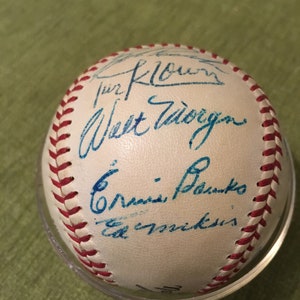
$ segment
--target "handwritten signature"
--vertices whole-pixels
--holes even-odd
[[[200,158],[191,165],[185,172],[180,182],[176,188],[172,198],[173,200],[176,199],[179,194],[192,192],[193,195],[208,194],[206,195],[217,194],[227,194],[234,191],[238,195],[242,195],[246,192],[247,188],[247,184],[240,184],[232,177],[226,187],[218,188],[220,187],[215,187],[208,185],[204,180],[199,184],[200,175],[209,168],[210,164],[210,158],[207,156],[205,156]]]
[[[210,165],[210,159],[207,155],[198,159],[186,169],[179,183],[176,187],[172,197],[160,194],[155,196],[151,195],[144,197],[133,196],[128,198],[118,191],[113,198],[109,200],[105,193],[106,190],[109,186],[109,180],[112,176],[116,176],[119,171],[119,169],[115,167],[110,169],[102,175],[100,177],[92,187],[90,203],[90,209],[93,213],[98,215],[103,214],[106,210],[110,211],[117,207],[124,209],[134,206],[147,206],[156,204],[163,204],[170,200],[173,201],[178,198],[180,194],[191,193],[196,196],[201,194],[206,195],[235,193],[240,196],[246,192],[247,188],[246,184],[240,184],[233,178],[230,179],[228,184],[224,187],[214,187],[206,182],[202,177]],[[157,178],[153,182],[160,182]],[[117,162],[114,162],[113,166],[115,166]]]
[[[137,287],[142,290],[144,290],[150,292],[159,292],[165,294],[171,294],[180,292],[180,291],[182,288],[182,286],[180,285],[169,286],[155,287],[152,289],[150,289],[138,284],[136,284],[136,288]]]
[[[83,159],[87,157],[90,151],[98,151],[106,140],[115,139],[119,139],[127,135],[132,134],[137,137],[143,136],[152,130],[157,131],[169,126],[179,126],[188,125],[193,123],[197,124],[197,128],[192,134],[188,142],[190,149],[197,150],[206,142],[213,132],[217,125],[221,124],[226,125],[241,126],[247,124],[247,119],[245,118],[238,120],[233,116],[225,114],[220,111],[209,111],[205,108],[196,109],[190,108],[186,102],[181,101],[179,105],[173,100],[159,100],[157,95],[152,95],[147,101],[148,105],[157,109],[157,117],[154,124],[149,124],[146,113],[142,111],[136,114],[130,114],[125,122],[120,121],[116,116],[119,114],[118,104],[121,99],[116,99],[110,111],[106,111],[104,107],[97,109],[87,122],[82,131],[79,143],[79,157]]]
[[[111,201],[103,194],[109,185],[109,178],[120,171],[117,167],[113,169],[110,169],[101,176],[96,182],[92,188],[91,194],[90,205],[90,209],[93,213],[97,214],[101,214],[107,210],[111,210],[118,206],[124,209],[134,206],[142,206],[152,204],[162,203],[166,203],[169,198],[160,194],[156,196],[151,196],[151,195],[144,197],[131,196],[130,199],[126,199],[122,193],[116,193],[114,197]],[[159,181],[156,177],[153,182],[157,182]]]
[[[111,218],[103,220],[96,221],[96,225],[104,225],[104,227],[101,231],[101,235],[105,237],[117,239],[128,239],[130,236],[130,232],[137,231],[145,232],[144,233],[149,236],[166,233],[183,232],[205,230],[226,226],[230,226],[232,227],[237,226],[238,222],[236,217],[232,217],[226,219],[219,217],[212,218],[210,212],[206,212],[201,214],[196,223],[186,222],[178,224],[176,223],[163,223],[163,222],[159,224],[155,222],[148,223],[138,222],[130,227],[124,220],[128,219],[128,216],[124,217]]]
[[[220,78],[220,74],[227,74],[221,69],[222,63],[216,60],[200,57],[195,53],[190,50],[186,52],[179,51],[175,49],[145,49],[137,52],[121,53],[109,62],[108,62],[94,74],[93,79],[102,80],[114,78],[119,78],[125,75],[125,79],[130,78],[125,87],[118,83],[114,85],[104,87],[104,89],[117,92],[118,95],[124,94],[124,101],[129,98],[132,88],[136,85],[150,86],[159,88],[164,87],[172,87],[182,85],[224,85],[224,83]],[[117,69],[118,71],[114,72],[114,66],[117,66],[134,57],[133,64],[127,69],[123,70]],[[189,59],[191,65],[185,65],[170,60],[174,57],[184,59]],[[144,56],[162,58],[168,58],[163,60],[150,61]]]

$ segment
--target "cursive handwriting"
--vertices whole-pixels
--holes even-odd
[[[171,233],[173,232],[180,231],[184,232],[194,230],[201,230],[229,225],[232,226],[237,226],[237,221],[236,217],[231,218],[226,220],[218,218],[210,219],[210,212],[205,212],[199,219],[195,224],[191,224],[188,222],[179,225],[175,223],[169,224],[161,224],[159,225],[154,222],[152,223],[144,224],[140,222],[135,225],[134,230],[145,230],[147,235],[151,235],[155,233],[162,233],[167,232]]]
[[[152,130],[157,131],[161,130],[166,127],[173,126],[185,126],[196,123],[196,129],[192,134],[188,142],[190,149],[197,150],[205,143],[212,134],[216,127],[221,125],[244,126],[247,122],[246,118],[238,120],[233,116],[225,114],[220,111],[209,111],[205,108],[196,109],[191,107],[184,101],[177,103],[173,100],[159,100],[156,94],[147,99],[147,104],[156,109],[157,115],[154,124],[149,124],[146,113],[142,111],[135,114],[130,114],[125,121],[121,121],[116,117],[121,109],[118,106],[120,99],[116,99],[110,111],[106,111],[104,107],[97,109],[89,119],[82,131],[79,143],[79,157],[83,159],[86,158],[90,151],[95,151],[99,150],[105,141],[111,139],[118,139],[124,137],[125,135],[132,134],[137,137],[145,135]]]
[[[212,218],[210,212],[206,212],[201,214],[196,223],[192,223],[187,221],[179,224],[175,222],[173,223],[163,223],[163,222],[159,224],[155,222],[148,223],[138,222],[131,226],[124,221],[128,219],[128,217],[110,218],[105,220],[97,221],[95,225],[100,225],[100,224],[104,226],[101,231],[101,236],[117,239],[128,239],[130,236],[130,232],[137,231],[143,232],[149,236],[160,234],[172,233],[177,232],[187,232],[192,231],[207,230],[225,226],[237,226],[238,222],[236,217],[225,218],[217,217]]]
[[[195,123],[200,126],[194,131],[189,141],[189,145],[191,149],[198,150],[205,142],[211,134],[213,130],[218,124],[222,124],[226,125],[231,124],[235,126],[241,126],[247,123],[247,119],[245,118],[239,121],[235,117],[218,112],[214,111],[213,112],[209,112],[204,108],[197,109],[191,108],[183,101],[180,102],[181,106],[175,106],[175,102],[172,100],[157,100],[157,96],[153,95],[148,99],[148,103],[153,106],[162,107],[162,110],[159,115],[154,125],[154,130],[158,130],[166,126],[175,125],[188,125],[192,123]]]
[[[113,199],[109,200],[106,196],[102,194],[108,186],[109,184],[108,178],[119,172],[119,169],[115,168],[114,169],[110,169],[97,180],[92,189],[91,193],[90,208],[93,213],[98,214],[102,214],[106,210],[111,210],[118,206],[124,209],[134,206],[143,206],[151,204],[166,203],[168,199],[168,197],[163,196],[160,194],[156,196],[147,196],[143,198],[134,196],[126,199],[124,195],[120,193],[116,193]],[[153,182],[157,182],[160,180],[156,177]]]
[[[118,139],[122,137],[131,133],[138,137],[139,137],[145,134],[149,131],[150,127],[144,124],[146,119],[144,112],[140,112],[137,117],[133,114],[129,115],[126,121],[122,123],[122,122],[118,120],[114,120],[115,113],[119,99],[116,99],[111,110],[108,114],[107,114],[103,107],[95,111],[86,124],[83,129],[80,137],[79,148],[79,158],[86,158],[90,151],[98,151],[106,139]]]
[[[237,194],[237,195],[241,195],[245,193],[247,189],[247,184],[240,184],[233,178],[231,178],[228,184],[224,187],[214,187],[210,185],[205,181],[201,181],[203,172],[208,169],[210,165],[210,159],[208,156],[204,156],[195,161],[192,165],[188,167],[183,176],[181,180],[176,188],[172,198],[173,200],[176,199],[179,194],[183,193],[187,193],[191,192],[194,195],[199,195],[204,194],[208,195],[215,194],[228,194],[229,192],[233,192]]]
[[[179,292],[182,288],[182,286],[180,285],[170,286],[154,287],[151,291],[151,289],[145,287],[138,284],[136,284],[136,288],[137,287],[142,290],[144,290],[150,292],[159,292],[165,294],[171,294]]]
[[[227,74],[221,69],[222,63],[216,60],[200,57],[189,50],[188,52],[184,53],[168,49],[167,51],[164,49],[159,50],[146,49],[135,53],[121,53],[109,62],[108,62],[94,74],[93,79],[104,80],[114,78],[118,78],[124,75],[130,80],[126,83],[126,87],[119,85],[110,88],[115,89],[120,89],[124,95],[124,100],[128,100],[132,89],[136,85],[150,86],[159,88],[164,87],[171,87],[183,85],[224,85],[224,82],[220,78],[220,74]],[[113,72],[112,67],[120,64],[132,58],[135,58],[132,65],[127,69],[121,71]],[[179,57],[189,59],[190,63],[184,65],[171,59]],[[159,58],[165,57],[166,59],[153,62],[141,57],[146,55]]]
[[[102,96],[108,94],[113,94],[113,95],[118,97],[123,94],[124,94],[124,90],[122,90],[122,88],[121,83],[112,84],[110,83],[105,84],[103,81],[101,81],[98,88],[94,102],[93,107],[96,108],[101,95]]]
[[[225,187],[215,187],[209,184],[202,178],[206,171],[210,165],[210,159],[207,155],[200,158],[190,165],[184,173],[173,194],[172,198],[161,194],[155,195],[148,195],[144,197],[131,196],[126,198],[122,193],[118,192],[110,200],[105,194],[106,190],[109,186],[109,179],[120,171],[118,168],[111,168],[100,177],[92,187],[90,203],[90,210],[95,214],[99,215],[103,213],[107,210],[110,211],[117,207],[124,209],[135,206],[147,206],[157,204],[163,204],[170,200],[175,200],[179,195],[191,192],[194,195],[202,195],[221,194],[236,193],[237,195],[241,195],[245,193],[247,189],[246,184],[240,184],[233,178],[231,178]],[[156,178],[152,181],[155,183],[159,182],[161,178]],[[114,167],[117,162],[115,161],[113,165]]]

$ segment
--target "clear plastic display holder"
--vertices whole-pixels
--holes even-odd
[[[45,230],[49,240],[58,254],[68,266],[72,270],[77,274],[85,281],[100,291],[116,299],[131,299],[135,300],[150,299],[193,299],[197,300],[208,299],[220,299],[231,294],[244,286],[257,276],[270,262],[276,254],[281,246],[288,231],[292,218],[295,202],[296,181],[294,167],[290,149],[286,141],[284,141],[287,149],[287,155],[290,178],[285,208],[283,212],[282,217],[277,227],[269,241],[264,247],[256,256],[251,263],[244,268],[225,285],[219,289],[203,295],[187,294],[176,294],[176,292],[167,289],[161,293],[148,291],[132,291],[105,283],[98,278],[89,273],[76,259],[63,243],[50,217],[44,195],[43,186],[40,174],[40,167],[38,167],[37,178],[37,196],[39,213]]]

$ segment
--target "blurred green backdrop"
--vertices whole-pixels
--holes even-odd
[[[83,282],[65,266],[49,244],[38,215],[36,203],[35,178],[37,163],[44,136],[54,111],[68,86],[84,69],[109,53],[140,44],[160,42],[180,43],[206,49],[229,59],[255,78],[269,97],[278,113],[282,128],[293,152],[297,175],[300,176],[300,130],[299,125],[300,97],[300,39],[300,2],[296,0],[275,0],[271,1],[251,0],[204,1],[188,0],[141,0],[137,1],[105,0],[41,1],[28,0],[0,1],[0,173],[0,245],[1,261],[0,284],[0,299],[54,299],[96,300],[109,298]],[[300,212],[297,204],[291,228],[283,246],[271,264],[251,283],[226,299],[251,299],[300,300],[299,225]]]

